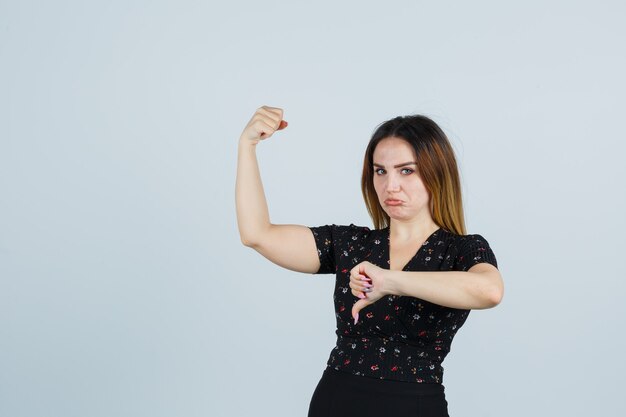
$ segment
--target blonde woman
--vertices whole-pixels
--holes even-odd
[[[429,416],[448,416],[442,362],[450,350],[452,340],[472,309],[490,309],[500,303],[504,289],[496,258],[487,240],[479,234],[466,234],[459,176],[455,155],[447,137],[434,121],[423,115],[400,116],[380,124],[369,141],[364,156],[361,186],[365,203],[375,228],[355,224],[311,226],[271,224],[254,150],[259,142],[287,127],[281,108],[262,106],[255,113],[240,136],[236,188],[236,201],[238,225],[242,242],[276,264],[293,271],[315,274],[335,274],[334,304],[337,321],[337,340],[309,404],[308,417]]]

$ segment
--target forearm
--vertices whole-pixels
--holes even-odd
[[[386,293],[395,295],[415,297],[444,306],[461,309],[484,309],[493,307],[498,304],[497,297],[496,276],[485,273],[458,271],[452,271],[416,272],[389,270],[385,279]]]
[[[257,238],[269,228],[270,224],[269,214],[257,160],[256,153],[256,146],[240,141],[238,148],[238,156],[235,197],[236,201],[236,209],[238,226],[241,239],[244,244],[249,245],[254,243]]]

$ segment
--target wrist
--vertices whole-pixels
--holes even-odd
[[[238,143],[239,148],[250,149],[256,149],[256,146],[258,142],[255,142],[249,139],[244,138],[240,138],[239,141],[239,145]]]
[[[384,279],[383,292],[387,295],[393,295],[402,296],[401,283],[401,279],[398,273],[400,271],[389,270],[385,270],[384,274]]]

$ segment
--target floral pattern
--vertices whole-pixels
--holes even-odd
[[[351,315],[352,305],[360,299],[353,295],[349,286],[349,271],[358,263],[368,261],[382,268],[389,269],[389,227],[382,229],[372,229],[350,223],[350,225],[329,225],[309,227],[314,237],[320,261],[320,268],[315,274],[335,274],[334,304],[337,327],[336,331],[337,341],[329,356],[326,366],[336,370],[369,377],[423,383],[443,383],[443,360],[449,352],[453,338],[468,317],[470,310],[450,308],[414,297],[389,295],[364,308],[356,326]],[[402,271],[466,271],[477,263],[486,262],[498,267],[496,258],[486,239],[479,234],[457,235],[440,227],[428,237],[414,256],[404,267]]]

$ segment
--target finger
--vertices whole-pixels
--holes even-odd
[[[255,123],[255,128],[261,139],[265,139],[271,137],[275,130],[272,127],[263,121],[261,120],[260,120]]]
[[[362,279],[355,276],[351,276],[350,279],[350,288],[361,291],[367,286],[363,285],[368,283],[367,281],[363,281]]]
[[[275,123],[275,124],[277,128],[279,124],[282,119],[282,111],[279,112],[270,110],[271,109],[264,107],[259,108],[259,113],[270,119]]]
[[[284,113],[282,108],[267,106],[262,106],[261,108],[269,112],[278,116],[279,120],[283,118],[283,113]]]
[[[260,116],[270,125],[278,127],[279,123],[280,123],[281,117],[265,109],[261,108],[260,110],[259,108],[259,116]]]
[[[367,298],[367,292],[371,292],[371,290],[367,290],[366,282],[361,280],[362,275],[350,274],[349,281],[349,286],[351,289],[352,294],[356,297],[363,299]]]
[[[359,300],[354,303],[351,310],[352,316],[355,320],[355,324],[357,323],[359,315],[360,310],[369,304],[369,300]]]
[[[281,130],[287,127],[288,126],[288,122],[283,120],[282,121],[281,119],[280,124],[277,130]]]
[[[355,290],[353,289],[351,292],[353,296],[357,297],[358,298],[362,298],[360,299],[366,298],[366,294],[364,292]]]
[[[275,130],[277,130],[280,124],[281,119],[277,116],[266,111],[261,110],[257,115],[258,119],[263,121],[269,125]]]

